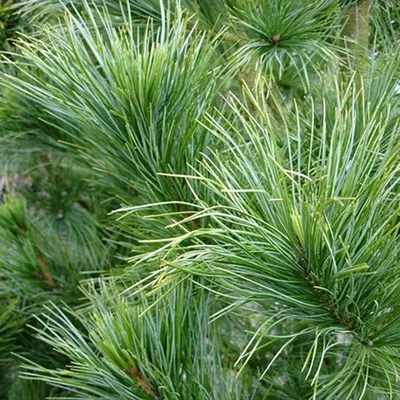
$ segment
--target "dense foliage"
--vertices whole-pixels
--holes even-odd
[[[374,400],[400,398],[400,156],[399,101],[400,97],[399,0],[286,0],[7,0],[0,5],[0,166],[0,398],[9,400],[74,399],[110,399],[253,400],[269,399]]]

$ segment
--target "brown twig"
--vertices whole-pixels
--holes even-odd
[[[325,309],[328,310],[332,317],[347,329],[351,331],[354,327],[354,322],[346,316],[341,315],[333,306],[330,296],[324,291],[319,288],[323,286],[318,281],[318,280],[314,275],[309,272],[307,267],[308,263],[305,249],[302,246],[299,239],[296,237],[296,244],[301,256],[300,262],[304,270],[304,277],[309,283],[313,291],[316,295],[318,299]]]
[[[38,263],[41,269],[41,275],[42,279],[46,284],[52,288],[56,288],[58,286],[57,285],[54,279],[51,275],[47,267],[47,264],[45,260],[38,251],[36,251],[36,255]]]
[[[161,400],[161,398],[157,396],[157,395],[153,389],[148,385],[144,376],[141,372],[136,369],[132,367],[128,367],[126,370],[126,373],[137,382],[138,386],[147,394],[157,400]]]

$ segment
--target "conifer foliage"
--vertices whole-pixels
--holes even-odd
[[[399,102],[400,66],[398,0],[375,1],[301,0],[9,0],[0,4],[0,200],[0,398],[9,400],[76,399],[260,400],[264,399],[373,400],[400,398],[400,155]]]

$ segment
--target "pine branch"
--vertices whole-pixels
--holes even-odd
[[[322,110],[321,121],[328,121],[333,113],[335,122],[330,132],[322,126],[302,127],[302,121],[298,114],[293,118],[297,135],[293,137],[290,125],[283,133],[264,108],[266,104],[249,95],[249,102],[258,105],[254,116],[238,101],[228,103],[235,115],[236,125],[221,123],[213,118],[209,120],[209,130],[227,142],[224,159],[217,150],[202,163],[207,174],[196,176],[216,197],[217,206],[204,209],[204,214],[211,215],[211,228],[192,233],[201,243],[185,248],[181,238],[171,239],[171,244],[141,260],[161,259],[163,268],[155,276],[158,287],[184,276],[208,277],[210,290],[229,299],[236,299],[239,294],[250,302],[257,302],[265,307],[265,325],[260,325],[239,359],[249,363],[248,353],[253,354],[261,349],[265,340],[281,339],[281,345],[261,376],[267,374],[275,360],[295,339],[315,335],[302,361],[313,375],[312,383],[318,396],[330,399],[345,396],[347,389],[362,396],[364,392],[353,375],[365,375],[365,385],[375,382],[368,390],[392,394],[394,371],[391,367],[382,371],[383,355],[382,340],[387,334],[388,356],[397,348],[397,342],[389,331],[397,319],[397,315],[390,315],[393,301],[385,288],[392,281],[397,287],[398,238],[391,235],[400,228],[393,221],[398,212],[399,196],[394,189],[399,183],[397,159],[400,150],[394,139],[396,132],[389,124],[391,111],[386,102],[392,101],[390,96],[374,108],[364,107],[365,98],[352,82],[344,92],[353,91],[349,101],[336,92],[333,96],[338,103]],[[333,393],[328,393],[329,381],[320,375],[320,369],[314,370],[314,358],[310,361],[311,354],[321,345],[321,364],[326,354],[342,344],[337,335],[351,336],[344,372],[349,370],[349,375]],[[382,296],[387,300],[371,315],[372,299]],[[353,119],[355,109],[365,112],[360,119]],[[342,126],[348,126],[348,136],[343,136]],[[283,333],[274,335],[275,324]],[[285,331],[286,321],[290,321],[290,331]],[[357,364],[357,372],[353,370],[352,362]],[[380,329],[376,331],[377,324],[386,325]],[[390,376],[390,383],[383,377]]]

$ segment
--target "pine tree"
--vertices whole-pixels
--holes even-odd
[[[400,398],[399,370],[400,326],[400,178],[399,89],[400,69],[398,0],[286,0],[9,0],[0,6],[0,44],[3,62],[0,66],[0,193],[0,398],[9,400],[74,399],[162,399],[225,400],[266,399],[377,400]]]

